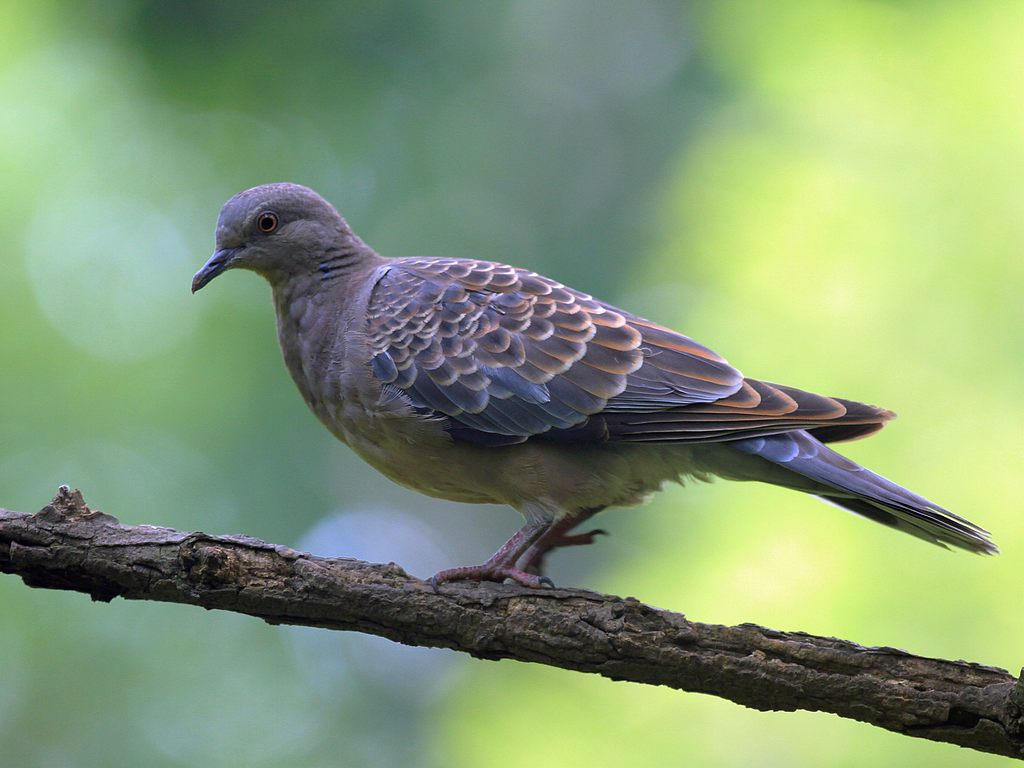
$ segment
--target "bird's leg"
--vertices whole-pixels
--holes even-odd
[[[546,555],[552,550],[560,547],[588,545],[593,543],[596,537],[608,534],[602,529],[595,529],[584,533],[568,534],[570,530],[599,512],[603,507],[584,509],[560,519],[551,524],[535,542],[524,551],[517,564],[523,571],[540,577],[543,572],[543,565]]]
[[[527,523],[492,555],[488,560],[479,565],[458,567],[440,571],[430,579],[435,591],[440,584],[450,581],[463,580],[496,581],[500,583],[507,578],[529,587],[539,587],[545,584],[552,585],[550,580],[538,574],[533,574],[516,567],[517,561],[553,526],[548,523]]]

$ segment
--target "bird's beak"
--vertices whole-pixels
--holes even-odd
[[[216,250],[208,261],[193,277],[191,291],[195,293],[206,285],[216,277],[231,267],[238,254],[243,250],[244,246],[232,248],[223,248]]]

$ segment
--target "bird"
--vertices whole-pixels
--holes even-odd
[[[395,482],[430,496],[460,502],[509,505],[523,515],[524,525],[482,564],[443,569],[431,579],[434,588],[452,581],[513,582],[532,588],[554,586],[544,572],[546,556],[556,548],[591,544],[604,530],[572,531],[605,508],[638,505],[669,481],[723,479],[763,482],[810,494],[851,512],[932,543],[990,555],[998,551],[985,529],[834,452],[828,444],[870,436],[895,415],[884,408],[749,378],[709,348],[680,333],[529,270],[487,260],[435,257],[383,257],[358,237],[332,205],[312,189],[292,183],[272,183],[244,190],[225,202],[216,224],[215,251],[192,279],[193,294],[230,269],[246,269],[261,275],[271,285],[279,341],[286,366],[305,402],[322,424],[370,465]]]

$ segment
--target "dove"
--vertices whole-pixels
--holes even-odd
[[[684,335],[529,270],[491,261],[461,258],[381,256],[358,237],[331,204],[311,189],[290,182],[256,186],[230,198],[219,213],[214,254],[193,277],[193,293],[227,270],[246,268],[270,283],[284,362],[306,404],[325,427],[383,475],[422,494],[458,502],[508,505],[522,514],[525,524],[484,563],[443,570],[432,578],[434,587],[455,580],[512,581],[533,588],[552,584],[544,574],[545,557],[556,548],[591,544],[604,530],[572,531],[605,508],[639,505],[667,482],[718,478],[768,483],[815,496],[851,512],[933,543],[981,553],[998,552],[985,529],[834,452],[827,444],[869,436],[895,415],[883,408],[745,377],[719,354]]]

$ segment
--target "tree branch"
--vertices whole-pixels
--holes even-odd
[[[85,505],[79,492],[62,487],[52,502],[33,516],[0,508],[0,571],[16,574],[29,586],[80,591],[104,602],[116,597],[182,603],[249,614],[273,624],[291,624],[370,633],[406,644],[449,648],[487,659],[509,658],[598,674],[611,678],[716,695],[756,709],[827,711],[900,733],[1018,758],[1024,757],[1024,686],[1005,670],[977,664],[920,657],[892,648],[867,648],[842,640],[774,630],[750,624],[730,627],[689,622],[684,616],[650,607],[632,599],[566,589],[533,590],[508,585],[447,584],[438,593],[394,564],[376,565],[353,560],[321,558],[244,536],[219,536],[148,526],[127,526]]]

